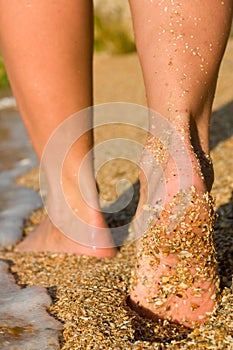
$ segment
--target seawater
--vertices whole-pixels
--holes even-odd
[[[0,98],[0,245],[5,246],[12,245],[18,242],[22,238],[23,226],[25,220],[30,214],[34,210],[42,206],[42,202],[38,194],[33,190],[16,184],[15,179],[20,175],[26,172],[32,168],[38,165],[38,161],[34,152],[28,136],[16,107],[15,101],[12,96]]]

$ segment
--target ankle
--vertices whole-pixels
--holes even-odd
[[[214,179],[214,171],[213,166],[209,152],[209,124],[205,121],[209,121],[209,112],[205,115],[194,118],[191,112],[187,110],[181,111],[177,109],[175,114],[171,113],[164,118],[157,115],[152,115],[150,122],[150,131],[145,148],[150,151],[156,163],[163,168],[163,172],[167,168],[169,169],[168,173],[170,174],[170,169],[173,167],[172,171],[180,166],[183,168],[182,170],[183,174],[188,172],[187,166],[192,167],[193,169],[193,185],[203,183],[205,187],[206,191],[210,191],[212,187]],[[183,166],[177,162],[179,158],[183,158]],[[174,165],[171,165],[173,161]]]

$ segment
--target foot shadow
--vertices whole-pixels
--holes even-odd
[[[136,311],[132,309],[132,305],[128,297],[124,303],[124,308],[130,316],[131,320],[131,325],[134,331],[134,337],[131,341],[133,343],[139,341],[154,343],[170,343],[173,341],[179,341],[185,339],[193,331],[188,328],[178,324],[172,323],[166,320],[160,319],[155,320],[149,319],[139,315]]]
[[[214,242],[217,255],[217,259],[219,268],[220,284],[221,288],[227,287],[231,287],[232,282],[233,268],[233,191],[232,195],[228,203],[221,205],[217,210],[218,217],[215,224],[214,237]]]
[[[227,104],[213,113],[211,118],[210,133],[210,149],[212,150],[221,142],[231,137],[233,134],[232,118],[233,112],[233,101],[232,101]]]
[[[134,216],[136,211],[139,198],[139,193],[140,185],[138,180],[128,189],[121,195],[120,195],[118,199],[107,208],[102,208],[103,213],[112,233],[113,238],[115,243],[118,248],[123,245],[127,239],[129,235],[129,230],[130,224]],[[119,207],[124,209],[118,210]],[[123,204],[126,203],[126,206]]]

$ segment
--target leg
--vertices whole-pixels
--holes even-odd
[[[92,14],[93,10],[91,0],[73,0],[37,1],[33,0],[25,1],[12,0],[11,2],[0,0],[0,46],[14,94],[21,114],[28,131],[37,154],[40,160],[46,144],[54,130],[69,116],[87,107],[92,105],[92,43],[93,35]],[[88,179],[86,189],[90,202],[86,203],[83,199],[76,183],[75,175],[85,155],[92,147],[92,133],[90,132],[75,143],[67,157],[63,169],[63,182],[66,195],[72,206],[78,210],[80,218],[87,223],[84,234],[93,236],[98,241],[98,228],[102,228],[102,234],[103,246],[108,246],[111,239],[110,232],[100,211],[92,208],[98,208],[98,197],[90,159],[88,169],[84,175]],[[93,250],[92,247],[85,247],[69,239],[53,226],[48,216],[37,230],[18,246],[19,250],[63,251],[98,256],[114,256],[116,252],[115,248],[110,248]],[[56,203],[56,198],[52,198],[49,209],[62,212],[63,203]],[[47,173],[49,184],[53,179]]]
[[[199,0],[192,1],[172,0],[134,0],[130,2],[134,25],[137,48],[143,72],[149,107],[162,115],[175,129],[183,140],[191,161],[192,181],[191,195],[192,199],[185,215],[180,223],[171,223],[174,218],[174,204],[179,200],[178,187],[179,178],[172,159],[168,157],[165,164],[159,164],[163,167],[167,191],[166,204],[158,219],[150,222],[144,236],[138,240],[138,254],[130,298],[134,307],[148,317],[161,317],[190,326],[204,321],[216,304],[215,297],[217,287],[212,237],[212,204],[207,192],[210,191],[213,181],[213,170],[209,156],[209,123],[219,67],[224,52],[232,17],[232,1],[209,0],[204,2]],[[159,159],[159,141],[154,137],[149,137],[146,149],[150,151],[155,159]],[[137,214],[139,214],[147,200],[145,178],[141,174],[141,196]],[[147,164],[147,168],[143,169],[148,178],[153,176],[153,171]],[[151,200],[155,203],[157,199],[155,194]],[[150,125],[153,129],[153,118]],[[168,227],[174,228],[167,232]]]

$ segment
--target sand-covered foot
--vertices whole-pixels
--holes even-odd
[[[143,315],[150,318],[162,318],[191,327],[204,322],[216,306],[216,297],[218,290],[218,281],[214,247],[212,238],[214,216],[212,199],[209,193],[212,183],[213,175],[212,164],[207,158],[203,162],[203,156],[194,151],[187,132],[170,138],[171,142],[170,149],[162,142],[154,137],[149,137],[146,147],[150,154],[145,153],[142,158],[141,168],[144,173],[140,175],[141,188],[139,204],[133,228],[138,239],[137,244],[137,256],[135,269],[132,278],[129,302],[133,308]],[[180,171],[177,166],[176,154],[182,160]],[[179,144],[176,140],[179,138],[184,141]],[[156,183],[158,188],[153,189]],[[161,170],[161,176],[157,177]]]
[[[156,224],[151,224],[146,232],[138,243],[137,263],[132,280],[130,299],[130,303],[138,312],[147,317],[152,318],[163,318],[175,322],[180,323],[188,327],[192,327],[197,324],[203,323],[213,310],[216,304],[216,298],[218,286],[218,280],[216,270],[216,264],[214,248],[212,239],[213,215],[212,200],[208,193],[200,195],[193,186],[191,200],[185,216],[171,231],[169,228],[169,221],[174,220],[173,213],[174,203],[180,200],[179,194],[175,197],[173,202],[161,213],[161,218],[156,221]]]
[[[102,235],[104,235],[102,242],[105,240],[107,248],[95,248],[91,246],[85,246],[68,238],[62,233],[53,225],[47,216],[42,223],[30,234],[21,242],[16,246],[16,251],[23,252],[27,251],[40,252],[54,252],[73,253],[79,255],[83,255],[92,256],[100,258],[108,257],[111,258],[115,256],[117,251],[112,240],[110,232],[107,226]],[[91,235],[91,231],[86,233]],[[108,247],[112,244],[112,247]],[[98,245],[98,242],[95,243]]]

